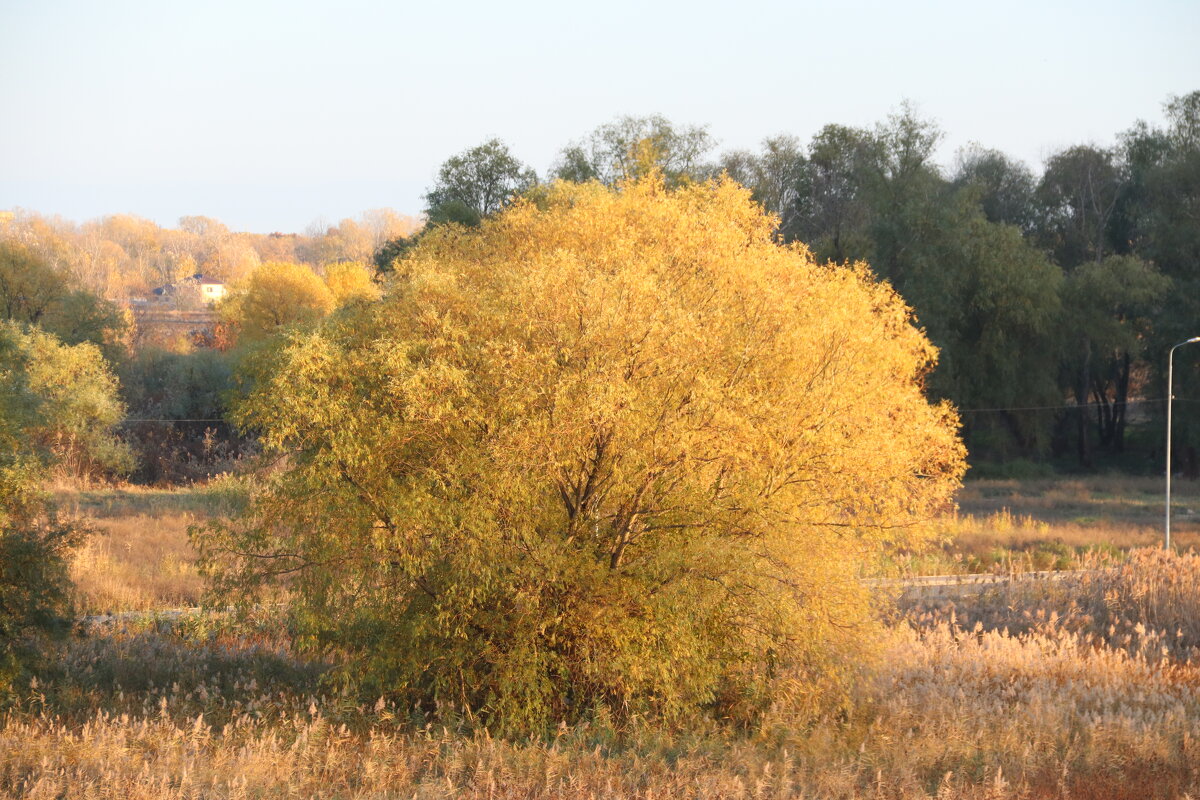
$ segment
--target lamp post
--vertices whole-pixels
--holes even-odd
[[[1174,345],[1169,351],[1168,364],[1167,422],[1166,439],[1166,474],[1164,548],[1169,550],[1171,546],[1170,532],[1171,514],[1170,500],[1171,496],[1171,443],[1173,392],[1173,357],[1175,350],[1187,344],[1200,342],[1200,335]]]

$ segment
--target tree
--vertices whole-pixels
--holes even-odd
[[[989,222],[1014,225],[1025,235],[1033,231],[1037,215],[1037,206],[1035,198],[1036,181],[1031,171],[1023,164],[1013,160],[998,150],[985,149],[975,145],[958,152],[956,169],[951,182],[958,191],[965,189],[975,193],[981,209]]]
[[[327,265],[325,272],[325,282],[331,293],[336,307],[355,302],[370,302],[380,298],[380,289],[373,279],[371,270],[362,264],[354,262],[340,262]]]
[[[425,195],[427,213],[431,221],[467,222],[460,218],[463,209],[475,216],[472,223],[500,210],[515,196],[535,185],[538,180],[534,171],[516,159],[501,140],[493,139],[450,158],[440,167],[435,185]],[[448,220],[444,219],[449,208],[455,209],[456,216]]]
[[[328,314],[336,305],[334,295],[326,284],[307,266],[286,262],[267,262],[255,270],[243,281],[234,285],[218,308],[221,319],[239,340],[249,341],[262,339],[287,325],[313,323]]]
[[[1100,445],[1115,453],[1123,453],[1127,406],[1134,366],[1143,356],[1146,342],[1152,330],[1150,321],[1170,287],[1170,282],[1152,266],[1132,256],[1109,256],[1102,261],[1085,263],[1070,272],[1065,287],[1065,338],[1070,344],[1065,355],[1069,374],[1074,375],[1076,400],[1081,409],[1078,414],[1078,442],[1081,461],[1088,464],[1090,457],[1084,407],[1094,402]]]
[[[810,245],[819,259],[839,263],[869,257],[871,248],[867,227],[870,217],[865,191],[866,176],[877,158],[877,150],[869,132],[837,125],[828,125],[815,135],[809,147],[807,173],[804,190],[795,197],[795,208],[784,231],[787,241],[802,241]]]
[[[703,161],[715,144],[704,126],[678,127],[659,114],[645,117],[625,116],[599,127],[583,140],[570,145],[561,152],[553,174],[555,178],[575,182],[598,181],[610,187],[626,180],[644,177],[657,168],[670,185],[705,179],[713,170]]]
[[[128,317],[113,303],[81,289],[71,289],[65,276],[53,268],[40,256],[16,242],[0,240],[0,319],[38,325],[71,345],[89,341],[101,348],[107,358],[116,362],[124,353],[126,337],[130,326]]]
[[[1087,145],[1077,145],[1050,157],[1036,193],[1041,207],[1040,239],[1059,264],[1068,270],[1086,261],[1099,262],[1114,251],[1110,227],[1126,179],[1114,152]]]
[[[48,635],[67,631],[70,619],[68,556],[88,532],[81,526],[60,521],[36,487],[42,465],[30,445],[30,430],[45,423],[37,394],[31,390],[27,369],[30,360],[17,338],[20,329],[11,324],[0,324],[0,697],[8,693],[14,680],[38,659],[41,641]]]
[[[67,291],[66,279],[41,258],[19,243],[5,240],[0,242],[0,319],[37,323]]]
[[[36,399],[41,421],[25,425],[26,445],[42,448],[58,468],[73,476],[126,475],[136,466],[131,451],[113,432],[125,415],[125,408],[119,397],[119,385],[111,368],[97,347],[89,342],[67,345],[52,334],[32,326],[22,327],[10,322],[0,322],[0,326],[24,358],[24,386]]]
[[[285,576],[306,641],[335,645],[354,657],[345,674],[407,702],[471,713],[502,732],[532,731],[606,707],[620,718],[640,712],[670,716],[707,708],[718,718],[744,720],[773,700],[825,702],[872,631],[869,594],[855,578],[864,561],[895,542],[918,543],[930,528],[913,524],[949,503],[964,467],[952,409],[925,401],[921,382],[936,355],[898,296],[862,267],[817,267],[804,249],[777,245],[770,220],[732,180],[669,189],[656,174],[613,192],[599,184],[555,183],[535,201],[520,201],[473,232],[443,228],[425,236],[384,302],[347,309],[313,331],[293,333],[249,365],[250,391],[234,414],[289,463],[241,519],[210,525],[195,540],[218,591],[236,594]]]
[[[738,151],[724,154],[719,165],[732,178],[751,190],[753,198],[769,212],[780,218],[780,228],[785,234],[795,226],[793,220],[798,196],[808,192],[807,177],[807,162],[798,140],[789,136],[778,136],[763,140],[761,154]]]
[[[973,454],[991,456],[1022,455],[1039,455],[1049,443],[1052,414],[1004,410],[1061,404],[1058,377],[1063,310],[1063,275],[1061,269],[1050,263],[1042,252],[1025,241],[1016,227],[989,222],[975,204],[974,198],[961,197],[937,208],[937,222],[927,228],[906,253],[908,277],[904,294],[942,355],[929,383],[936,396],[948,398],[964,409],[998,409],[964,415],[964,433]]]
[[[383,274],[391,272],[397,259],[401,258],[417,245],[419,238],[420,232],[405,236],[399,236],[384,243],[375,253],[373,257],[373,262],[378,273]]]

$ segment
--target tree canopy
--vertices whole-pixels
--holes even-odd
[[[470,225],[499,210],[514,196],[536,184],[536,173],[512,155],[507,145],[498,139],[493,139],[449,158],[440,166],[435,184],[425,195],[427,215],[432,222],[456,222]]]
[[[316,322],[334,309],[337,301],[329,286],[307,266],[289,262],[267,262],[256,269],[243,281],[235,284],[218,309],[223,322],[228,325],[238,339],[248,341],[260,340],[284,326]]]
[[[964,469],[956,418],[948,405],[926,402],[922,383],[936,356],[896,293],[860,266],[817,266],[804,248],[778,245],[770,218],[731,180],[670,189],[655,175],[612,191],[599,184],[554,184],[534,202],[520,200],[473,231],[453,227],[430,232],[405,260],[385,300],[337,313],[314,331],[294,332],[248,368],[252,390],[234,412],[289,464],[242,517],[196,534],[204,563],[220,591],[236,593],[287,575],[298,622],[313,642],[332,643],[357,656],[348,673],[403,700],[478,715],[499,730],[528,731],[605,708],[619,715],[710,709],[717,717],[745,719],[774,698],[828,698],[815,687],[836,685],[850,658],[870,641],[869,597],[855,577],[863,560],[898,542],[916,543],[929,529],[913,524],[947,505]]]

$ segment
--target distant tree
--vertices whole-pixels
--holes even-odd
[[[241,519],[212,525],[195,539],[218,588],[237,594],[287,574],[302,637],[335,645],[354,657],[345,675],[406,704],[469,712],[503,733],[529,733],[606,708],[620,719],[643,713],[670,717],[708,709],[717,719],[746,721],[773,701],[790,700],[813,712],[835,701],[848,661],[870,644],[870,597],[855,577],[861,564],[896,542],[917,545],[930,528],[912,524],[948,504],[964,467],[954,414],[925,400],[921,380],[936,355],[897,295],[861,267],[818,267],[803,250],[776,244],[772,220],[733,182],[691,184],[672,192],[655,174],[615,192],[597,184],[556,183],[534,202],[519,201],[477,231],[434,230],[406,261],[406,277],[387,300],[334,315],[315,331],[293,333],[249,366],[252,389],[235,413],[290,465]]]
[[[1085,407],[1093,403],[1099,444],[1113,453],[1123,452],[1127,417],[1127,404],[1132,384],[1134,366],[1144,357],[1147,340],[1153,329],[1151,323],[1172,283],[1151,265],[1131,256],[1110,256],[1101,261],[1081,264],[1069,273],[1064,292],[1064,338],[1067,343],[1065,366],[1073,377],[1076,400],[1081,408],[1077,415],[1077,438],[1080,460],[1090,464],[1091,457]]]
[[[369,302],[379,299],[381,293],[379,287],[373,280],[372,270],[361,263],[351,262],[339,262],[325,266],[325,282],[332,294],[335,305],[340,307],[354,302]]]
[[[851,260],[869,258],[872,253],[868,226],[871,214],[867,196],[867,177],[875,167],[877,147],[869,132],[837,125],[827,125],[815,135],[808,148],[807,179],[795,199],[795,206],[784,232],[787,240],[805,242],[819,259],[841,263]]]
[[[800,144],[793,136],[778,136],[764,140],[759,155],[739,150],[722,156],[719,166],[734,179],[751,190],[754,198],[769,212],[780,218],[781,231],[785,233],[793,228],[797,200],[800,195],[809,193],[807,161]]]
[[[420,232],[407,236],[400,236],[387,241],[374,253],[373,262],[377,271],[382,274],[391,272],[395,261],[403,256],[416,246]]]
[[[536,184],[536,173],[513,156],[507,145],[498,139],[493,139],[449,158],[439,169],[435,184],[425,195],[427,215],[432,222],[451,221],[472,224],[504,207],[512,198]]]
[[[943,134],[934,122],[919,118],[911,106],[905,105],[885,122],[877,125],[870,140],[869,157],[859,160],[864,197],[871,210],[870,230],[874,245],[872,263],[881,275],[892,281],[903,295],[913,289],[916,274],[930,266],[919,262],[930,254],[929,244],[944,230],[947,211],[953,207],[948,199],[947,184],[934,160],[935,149]]]
[[[3,239],[0,243],[0,318],[22,322],[39,323],[43,317],[68,291],[65,277],[49,265],[46,261],[21,244]]]
[[[1200,175],[1200,91],[1169,99],[1165,106],[1167,126],[1160,129],[1140,123],[1122,137],[1122,148],[1130,177],[1118,205],[1115,239],[1134,255],[1154,265],[1172,284],[1154,317],[1145,352],[1161,389],[1165,393],[1166,352],[1173,344],[1200,333]],[[1175,395],[1186,398],[1200,398],[1200,361],[1186,355],[1176,360]],[[1200,426],[1192,416],[1180,413],[1175,422],[1175,432],[1184,462],[1198,463],[1195,453],[1200,450]]]
[[[1111,226],[1126,179],[1115,152],[1087,145],[1080,145],[1063,150],[1050,158],[1036,192],[1040,207],[1039,239],[1060,265],[1068,270],[1087,261],[1099,262],[1115,251],[1111,235]]]
[[[262,265],[241,282],[235,284],[217,308],[221,319],[239,341],[261,340],[286,325],[314,323],[332,311],[336,304],[333,292],[310,268],[301,264],[282,262],[269,262]]]
[[[955,189],[973,191],[985,216],[990,222],[1014,225],[1026,236],[1033,231],[1037,216],[1035,193],[1037,182],[1032,172],[1022,164],[1011,159],[1000,151],[987,149],[975,145],[959,151],[957,158],[957,165],[951,180]]]
[[[1062,353],[1063,272],[1021,236],[1018,227],[989,222],[973,202],[960,197],[957,203],[939,207],[937,221],[912,242],[905,256],[908,274],[904,295],[941,354],[937,368],[929,378],[935,396],[948,398],[964,409],[1012,409],[1062,404],[1057,377]],[[964,415],[964,435],[976,454],[1038,456],[1049,446],[1052,414],[997,410]]]
[[[707,178],[714,169],[703,160],[714,147],[714,140],[703,126],[676,126],[660,114],[645,117],[625,116],[599,127],[584,139],[569,146],[562,151],[551,175],[557,179],[578,182],[597,180],[610,187],[622,181],[644,177],[654,170],[660,170],[670,186]]]
[[[429,227],[434,227],[447,224],[455,224],[467,227],[474,227],[480,224],[485,215],[477,211],[474,207],[459,199],[450,199],[427,209],[427,223]]]
[[[71,345],[87,342],[97,345],[108,359],[115,362],[124,356],[130,322],[125,313],[113,303],[84,290],[70,288],[67,278],[48,264],[43,257],[13,241],[0,241],[0,320],[36,324]]]

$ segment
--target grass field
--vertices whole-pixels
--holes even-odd
[[[672,731],[634,725],[619,732],[601,719],[525,743],[496,740],[464,723],[433,723],[409,710],[337,693],[322,684],[323,663],[301,659],[271,619],[240,630],[204,618],[128,625],[75,638],[63,647],[51,681],[32,687],[19,704],[0,716],[0,798],[120,797],[125,798],[441,798],[1026,798],[1179,798],[1200,794],[1200,558],[1142,550],[1120,568],[1074,586],[1042,585],[1037,594],[995,593],[952,608],[911,608],[889,628],[878,661],[865,666],[843,713],[813,721],[796,721],[784,707],[770,713],[757,733],[722,732],[703,720]]]
[[[892,559],[880,567],[881,573],[922,575],[1007,570],[1069,569],[1100,559],[1117,557],[1131,548],[1158,545],[1162,537],[1163,511],[1161,479],[1100,476],[1052,480],[969,482],[958,496],[959,511],[932,522],[942,543],[931,551]],[[198,605],[203,587],[187,537],[187,526],[235,509],[243,498],[242,489],[230,478],[210,485],[171,489],[132,487],[100,489],[57,489],[54,497],[64,510],[93,518],[98,532],[80,553],[73,568],[81,609],[89,614]],[[1200,548],[1200,482],[1178,481],[1173,490],[1173,537],[1179,549]]]
[[[91,519],[96,532],[80,550],[72,566],[72,576],[77,588],[77,604],[82,613],[137,611],[198,605],[204,585],[194,566],[195,554],[187,538],[188,527],[216,515],[232,512],[240,502],[241,492],[235,482],[224,478],[209,485],[170,489],[135,487],[96,489],[71,489],[60,487],[53,492],[55,501],[64,512]]]
[[[1200,798],[1200,555],[1130,549],[1158,539],[1158,493],[1152,480],[1099,478],[1084,480],[972,483],[961,493],[959,513],[938,523],[953,539],[926,564],[966,568],[970,556],[994,551],[1033,561],[1038,547],[1062,546],[1077,560],[1081,551],[1102,546],[1115,566],[1064,582],[1025,582],[957,602],[903,607],[891,618],[875,662],[859,665],[859,678],[842,711],[818,720],[799,720],[785,708],[773,709],[755,733],[724,731],[702,719],[674,730],[634,725],[618,730],[602,718],[529,742],[496,741],[464,720],[431,720],[411,710],[339,693],[321,679],[329,664],[296,652],[281,620],[267,618],[240,623],[207,612],[165,621],[135,621],[89,630],[62,644],[45,678],[0,716],[0,798],[123,797],[128,798],[768,798]],[[202,588],[186,540],[186,525],[237,506],[239,491],[222,485],[182,490],[59,491],[59,503],[94,516],[103,531],[74,564],[84,606],[94,609],[161,608],[194,603]],[[1177,540],[1186,547],[1200,536],[1187,510],[1200,506],[1196,484],[1179,486]]]

